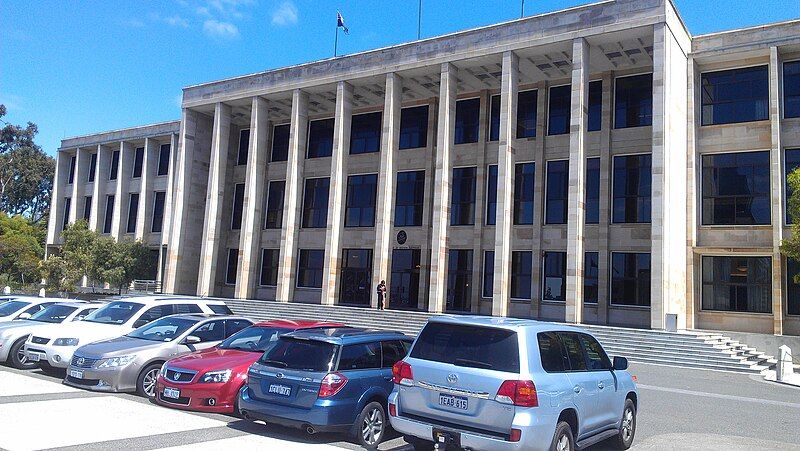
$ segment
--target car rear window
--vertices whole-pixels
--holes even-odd
[[[519,354],[517,333],[511,330],[496,328],[467,325],[461,325],[431,322],[427,324],[420,334],[411,352],[411,358],[453,364],[459,366],[480,368],[515,373],[519,373]]]
[[[231,309],[225,305],[221,305],[209,304],[207,305],[212,312],[216,314],[228,315],[232,315],[233,313]]]
[[[26,306],[30,304],[30,302],[18,301],[9,301],[0,305],[0,317],[8,316]]]
[[[259,361],[263,365],[279,368],[319,372],[327,372],[332,370],[337,346],[331,343],[314,340],[304,340],[281,337],[277,344],[267,350]]]

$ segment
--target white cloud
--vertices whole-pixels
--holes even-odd
[[[285,1],[273,12],[271,21],[273,25],[284,26],[296,24],[298,20],[298,8],[290,1]]]
[[[172,16],[163,18],[162,20],[169,25],[178,27],[187,28],[189,24],[188,20],[178,15],[174,15]]]
[[[239,36],[239,31],[237,26],[229,22],[219,21],[213,19],[209,19],[203,22],[203,29],[206,34],[211,37],[225,39],[232,39]]]

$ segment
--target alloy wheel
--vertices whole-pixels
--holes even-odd
[[[567,435],[568,434],[562,434],[559,438],[559,439],[556,445],[556,450],[559,451],[569,451],[570,449],[569,439]]]
[[[384,422],[383,413],[381,409],[376,407],[370,410],[364,418],[362,425],[362,436],[365,443],[369,445],[373,445],[377,443],[382,435]]]
[[[634,422],[633,411],[629,408],[625,410],[623,417],[621,431],[622,435],[622,439],[626,442],[631,438],[633,434]]]
[[[17,353],[17,358],[19,362],[20,365],[24,365],[28,363],[28,359],[24,352],[22,348],[21,347]]]
[[[156,381],[158,376],[159,368],[154,368],[147,372],[144,377],[142,383],[143,389],[149,398],[155,396],[155,391]]]

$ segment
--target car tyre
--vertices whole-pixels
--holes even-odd
[[[375,450],[383,439],[388,425],[385,411],[381,403],[373,401],[367,404],[362,410],[353,426],[352,434],[357,442],[363,447],[370,450]]]
[[[618,435],[614,439],[616,449],[626,450],[631,447],[634,439],[636,428],[636,406],[630,398],[626,399],[624,407]]]
[[[25,343],[26,337],[23,337],[13,344],[9,351],[9,361],[14,368],[21,369],[31,369],[36,368],[37,364],[33,362],[29,362],[27,358],[24,354],[22,349]]]
[[[557,425],[550,448],[551,451],[574,451],[575,446],[573,432],[571,427],[566,421],[560,421]]]
[[[155,396],[156,383],[161,366],[161,364],[155,363],[147,366],[140,373],[137,379],[137,385],[136,383],[137,393],[141,396],[150,399],[154,398]]]

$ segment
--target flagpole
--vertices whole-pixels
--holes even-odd
[[[525,0],[522,0],[521,3],[521,9],[520,18],[524,17],[524,8]]]
[[[418,27],[417,39],[418,41],[421,37],[421,20],[422,4],[422,0],[419,0],[418,13]]]
[[[335,40],[334,57],[338,56],[337,55],[338,47],[338,32],[339,28],[338,23],[337,21],[336,31]]]

